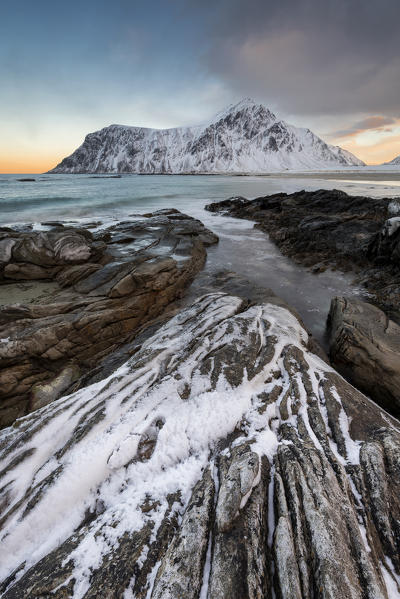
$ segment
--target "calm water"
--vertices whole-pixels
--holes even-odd
[[[209,249],[206,269],[210,272],[226,269],[237,272],[258,285],[268,287],[296,308],[313,334],[325,345],[323,337],[326,317],[332,297],[336,295],[362,295],[362,290],[352,284],[352,276],[330,271],[317,275],[313,274],[284,257],[264,233],[254,229],[251,222],[211,214],[204,210],[204,205],[212,201],[222,200],[235,195],[240,195],[250,198],[282,191],[291,192],[303,189],[341,189],[352,195],[360,194],[378,197],[400,197],[400,181],[353,180],[330,180],[306,178],[198,176],[140,176],[130,175],[114,178],[84,175],[32,175],[36,182],[20,182],[16,180],[27,175],[0,175],[0,225],[20,223],[39,223],[50,220],[91,221],[96,220],[109,221],[125,219],[129,216],[164,208],[173,207],[200,219],[221,238],[218,246]]]

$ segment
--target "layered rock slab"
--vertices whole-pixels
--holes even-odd
[[[70,597],[205,598],[302,597],[392,599],[400,594],[399,530],[400,512],[400,432],[397,422],[350,385],[309,349],[308,335],[294,315],[278,302],[250,305],[238,297],[218,293],[205,296],[160,328],[123,366],[105,380],[60,399],[23,418],[0,433],[2,492],[0,579],[2,596],[8,599],[37,596]]]
[[[388,411],[400,418],[400,326],[388,318],[382,310],[366,302],[347,298],[333,298],[328,318],[330,337],[330,352],[332,361],[335,367],[345,375],[360,389],[368,393]]]
[[[172,209],[135,218],[107,227],[98,224],[94,230],[75,228],[58,223],[43,226],[41,231],[4,229],[0,231],[0,284],[6,285],[11,281],[53,280],[60,285],[59,291],[30,304],[1,305],[0,312],[0,426],[6,426],[18,417],[63,394],[79,376],[95,366],[102,357],[117,347],[144,324],[162,312],[168,304],[177,298],[204,264],[207,246],[217,242],[217,237],[197,220]]]

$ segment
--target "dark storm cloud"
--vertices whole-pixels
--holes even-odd
[[[201,11],[210,10],[207,47],[203,57],[210,71],[222,79],[237,92],[261,97],[282,110],[297,114],[381,113],[398,114],[400,103],[400,39],[398,28],[400,17],[400,0],[282,0],[278,2],[267,0],[222,0],[216,4],[203,2]],[[195,14],[197,9],[194,1],[191,7]]]
[[[397,120],[391,117],[377,116],[372,116],[355,123],[353,126],[346,129],[339,130],[331,133],[330,136],[335,138],[355,136],[366,131],[381,131],[388,132],[392,131],[392,128],[388,126],[397,124]]]

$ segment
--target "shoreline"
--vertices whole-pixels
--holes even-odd
[[[78,172],[74,173],[50,172],[37,173],[37,175],[87,175],[102,178],[106,175],[110,178],[121,178],[127,176],[161,176],[165,177],[172,176],[180,176],[184,177],[191,176],[198,176],[203,177],[207,176],[220,177],[253,177],[262,178],[266,177],[271,178],[295,178],[334,179],[344,179],[350,176],[354,178],[365,178],[365,175],[378,180],[389,175],[395,179],[400,181],[400,167],[393,167],[382,170],[378,170],[372,167],[360,167],[361,170],[345,170],[301,171],[251,172],[222,172],[218,173],[212,172],[151,173],[137,173],[133,172],[123,173],[115,172],[111,171],[107,172]],[[23,175],[19,172],[18,176]],[[29,173],[23,173],[24,176]]]

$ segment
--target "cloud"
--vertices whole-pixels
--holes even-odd
[[[386,126],[397,124],[397,120],[393,117],[377,116],[370,116],[356,123],[351,127],[333,132],[329,134],[330,137],[341,138],[355,136],[364,132],[372,130],[375,131],[380,131],[385,133],[392,132],[392,128]]]
[[[306,115],[318,115],[375,113],[398,114],[400,106],[400,38],[398,34],[399,0],[351,0],[279,0],[219,0],[217,9],[211,10],[212,20],[209,24],[207,44],[203,59],[209,71],[220,78],[239,95],[251,95],[264,100],[279,112]],[[191,3],[193,13],[210,8],[211,2],[205,0],[199,10]]]
[[[346,149],[355,154],[368,164],[380,164],[391,161],[394,158],[400,154],[400,132],[380,139],[368,145],[360,145],[354,137],[348,138],[342,146]]]

